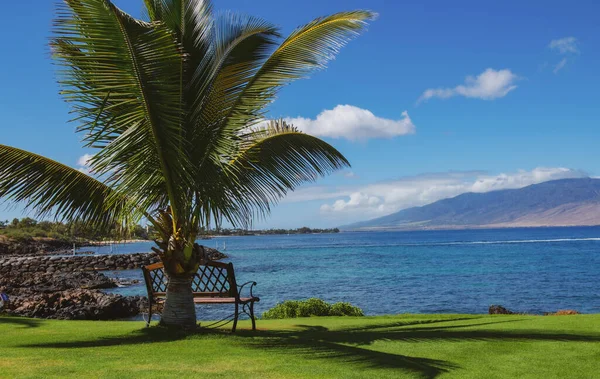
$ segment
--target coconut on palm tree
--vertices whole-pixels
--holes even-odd
[[[349,165],[343,155],[324,141],[303,133],[282,121],[265,122],[267,108],[281,87],[324,66],[347,41],[359,33],[374,14],[367,11],[344,12],[317,19],[297,29],[283,40],[277,27],[261,19],[228,13],[213,13],[208,0],[145,0],[147,16],[145,21],[133,18],[107,0],[66,0],[58,7],[51,44],[53,55],[59,63],[59,80],[64,98],[70,103],[85,147],[96,149],[88,163],[92,176],[47,158],[12,147],[0,145],[0,198],[24,202],[41,216],[53,215],[61,220],[78,221],[97,228],[131,225],[145,218],[159,233],[156,250],[164,264],[169,283],[162,321],[166,325],[193,326],[197,321],[189,283],[203,257],[202,247],[195,243],[200,227],[224,221],[241,227],[252,218],[266,215],[273,203],[302,183]]]

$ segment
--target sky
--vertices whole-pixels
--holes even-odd
[[[313,0],[295,1],[269,0],[214,0],[215,9],[236,11],[264,18],[280,26],[285,34],[317,17],[344,10],[369,9],[380,14],[363,35],[349,43],[326,69],[284,88],[268,111],[271,118],[284,118],[306,132],[327,140],[348,158],[353,167],[298,188],[275,206],[267,219],[254,221],[255,228],[331,227],[380,216],[467,192],[483,192],[496,189],[515,188],[554,179],[600,175],[598,156],[600,95],[600,22],[600,2],[592,1],[455,1]],[[2,7],[7,16],[0,25],[0,36],[3,53],[0,62],[0,142],[41,154],[76,168],[84,168],[86,155],[94,152],[81,148],[81,136],[74,133],[76,124],[70,122],[69,108],[60,97],[48,45],[54,9],[53,1],[23,0],[9,2]],[[20,204],[0,204],[0,220],[27,215]],[[142,0],[115,0],[116,5],[139,18]]]

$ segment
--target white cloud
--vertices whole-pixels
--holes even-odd
[[[561,54],[567,54],[572,53],[574,54],[579,53],[578,42],[575,37],[564,37],[566,38],[556,39],[551,41],[549,45],[550,49],[558,51]]]
[[[88,166],[88,162],[93,156],[90,154],[84,154],[84,155],[78,158],[77,164],[80,166]]]
[[[485,192],[502,189],[521,188],[530,185],[540,183],[551,180],[588,177],[586,173],[580,170],[576,170],[567,168],[549,168],[539,167],[530,171],[520,170],[516,173],[508,174],[503,173],[495,176],[483,176],[477,179],[471,188],[471,192]]]
[[[91,174],[89,162],[89,160],[94,156],[86,153],[78,158],[77,162],[78,168],[79,171],[86,174]]]
[[[567,58],[563,58],[558,64],[557,63],[553,70],[553,73],[556,74],[563,68],[564,68],[567,62]]]
[[[552,40],[548,46],[551,49],[557,52],[562,55],[570,55],[579,53],[578,42],[575,37],[567,37],[559,39]],[[556,74],[562,69],[563,69],[571,58],[564,57],[554,66],[553,73]]]
[[[324,204],[320,207],[322,212],[338,212],[352,210],[361,210],[365,209],[370,210],[374,208],[377,209],[383,206],[381,198],[375,196],[371,196],[360,192],[356,192],[349,195],[349,199],[346,201],[341,199],[334,202],[332,205]]]
[[[468,76],[463,85],[459,85],[453,88],[443,88],[427,89],[417,101],[420,102],[436,97],[444,99],[456,96],[463,96],[469,98],[476,98],[486,100],[491,100],[505,96],[511,91],[517,88],[515,82],[520,78],[508,69],[496,70],[489,68],[477,76]]]
[[[343,174],[344,177],[349,178],[355,178],[358,176],[352,171],[344,171]]]
[[[301,117],[291,118],[286,118],[285,121],[294,125],[304,132],[312,135],[321,137],[342,138],[350,140],[363,140],[377,138],[388,138],[415,133],[415,126],[406,111],[401,113],[401,118],[397,120],[383,118],[374,115],[371,111],[350,105],[338,105],[330,110],[324,110],[314,119]]]
[[[441,199],[452,197],[468,192],[486,192],[495,190],[521,188],[529,185],[557,179],[587,177],[587,174],[581,171],[565,168],[549,168],[539,167],[530,171],[520,170],[513,173],[504,173],[496,175],[487,175],[480,171],[466,172],[456,172],[422,175],[372,184],[360,187],[351,187],[343,189],[337,191],[330,191],[322,194],[311,200],[320,199],[335,199],[334,203],[323,204],[320,209],[323,215],[340,220],[340,222],[351,222],[386,215],[406,208],[428,204]],[[314,191],[312,195],[317,195],[318,191]],[[303,200],[309,200],[306,195]]]

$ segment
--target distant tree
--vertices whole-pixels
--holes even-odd
[[[135,225],[133,228],[131,235],[132,238],[139,239],[148,239],[148,235],[145,228],[140,225]]]
[[[27,217],[26,218],[22,218],[18,223],[18,228],[26,228],[33,227],[37,225],[37,221],[31,218]]]
[[[36,226],[40,229],[46,231],[50,231],[54,229],[55,223],[47,221],[40,221],[42,222],[38,222]]]

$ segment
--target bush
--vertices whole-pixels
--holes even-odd
[[[12,230],[8,229],[3,232],[3,234],[9,238],[14,240],[18,242],[28,241],[32,238],[31,234],[17,229],[18,230]]]
[[[278,304],[274,307],[267,311],[262,314],[262,319],[273,319],[294,318],[298,317],[298,310],[300,302],[298,301],[290,300]]]
[[[311,298],[304,301],[300,301],[297,311],[297,317],[325,316],[329,316],[331,311],[331,305],[324,301],[320,299],[316,298]]]
[[[333,304],[331,308],[331,316],[364,316],[363,310],[358,307],[354,306],[347,302],[338,302]]]
[[[34,237],[46,237],[48,233],[45,231],[41,229],[35,229],[31,231],[31,233],[33,236]]]
[[[346,302],[341,302],[330,304],[318,298],[311,298],[303,301],[293,300],[285,301],[268,310],[262,314],[262,319],[278,319],[302,317],[325,316],[365,316],[361,309]]]

